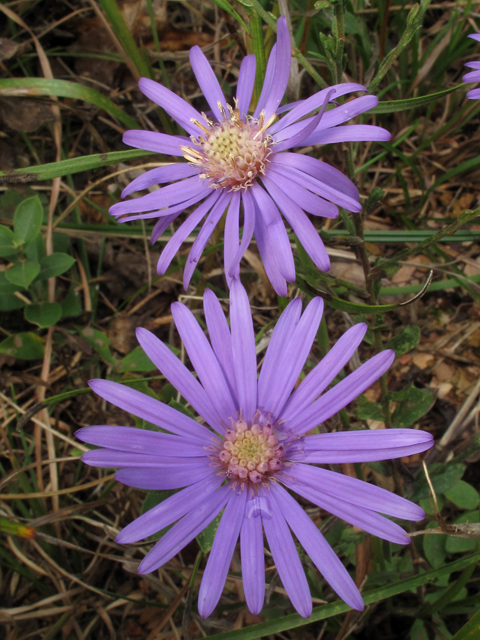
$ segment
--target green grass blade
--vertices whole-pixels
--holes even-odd
[[[0,95],[5,96],[23,97],[42,96],[54,96],[74,99],[83,101],[94,105],[104,110],[123,124],[129,128],[135,129],[140,128],[138,122],[119,108],[107,97],[95,90],[78,83],[74,83],[66,80],[41,78],[11,78],[0,80]]]
[[[303,626],[312,622],[326,619],[350,610],[347,604],[338,601],[333,603],[319,606],[314,609],[310,618],[306,619],[297,614],[288,615],[277,619],[235,631],[230,631],[206,637],[206,640],[253,640]],[[377,588],[363,594],[363,598],[366,605],[371,604],[410,590],[431,582],[441,577],[463,569],[480,560],[480,553],[476,553],[445,565],[441,568],[425,572],[413,577],[398,581],[397,583]],[[474,636],[466,636],[454,639],[458,640],[473,640]]]
[[[409,110],[426,105],[437,100],[442,98],[466,85],[464,84],[460,84],[448,89],[435,93],[404,100],[388,101],[379,102],[379,104],[375,107],[366,112],[366,115],[373,114],[383,114],[394,113]]]
[[[480,611],[476,611],[478,612],[469,620],[469,622],[465,625],[453,636],[452,640],[477,640],[480,636]]]
[[[153,155],[151,151],[135,150],[126,150],[107,153],[95,154],[61,161],[47,164],[0,172],[0,183],[10,182],[12,183],[19,182],[23,183],[35,181],[50,180],[57,177],[61,177],[103,167],[137,158]],[[160,161],[163,157],[156,154]]]

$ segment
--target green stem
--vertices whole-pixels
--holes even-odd
[[[336,41],[335,64],[336,75],[335,84],[338,84],[342,82],[344,66],[345,27],[345,8],[343,0],[337,0],[334,6],[335,20],[335,28],[336,32],[335,35]]]

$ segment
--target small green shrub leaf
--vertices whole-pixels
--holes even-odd
[[[10,336],[0,343],[0,352],[20,359],[39,359],[44,357],[44,344],[41,338],[35,334],[29,332],[27,333],[21,333]]]
[[[445,492],[445,497],[459,507],[463,509],[473,510],[478,506],[480,497],[475,488],[462,480],[459,480],[452,488]]]
[[[412,385],[401,391],[390,394],[391,398],[399,403],[392,416],[392,425],[399,428],[407,428],[416,422],[426,414],[431,408],[435,402],[436,398],[436,393],[428,389],[418,389]]]
[[[40,264],[32,261],[25,261],[18,264],[5,272],[5,276],[8,281],[14,285],[26,289],[36,277],[40,271]]]
[[[405,326],[400,329],[397,335],[392,338],[386,346],[386,348],[392,349],[397,357],[407,353],[417,345],[420,339],[420,328],[417,326]]]
[[[26,243],[33,239],[39,232],[43,221],[43,209],[38,195],[22,201],[17,208],[14,215],[14,229],[16,238],[22,243]]]
[[[6,257],[17,253],[17,247],[15,243],[15,234],[7,227],[0,225],[0,257]]]
[[[45,257],[40,260],[40,271],[37,277],[38,280],[43,280],[63,274],[75,263],[75,259],[71,256],[65,253],[53,253]]]
[[[60,304],[55,302],[51,303],[46,302],[46,303],[27,305],[24,313],[25,317],[28,321],[37,325],[42,328],[47,328],[57,323],[60,319],[62,315],[62,308]]]

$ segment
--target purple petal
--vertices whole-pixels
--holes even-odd
[[[433,436],[427,432],[413,429],[390,429],[386,430],[360,431],[322,434],[305,437],[297,451],[288,456],[293,460],[321,464],[377,461],[398,458],[423,452],[432,447],[434,443]]]
[[[212,208],[194,242],[191,249],[185,265],[183,279],[183,284],[185,291],[187,290],[192,276],[205,247],[217,224],[227,208],[232,197],[231,193],[222,190],[220,197]]]
[[[301,317],[289,341],[281,343],[281,358],[279,362],[261,405],[275,416],[279,416],[303,368],[318,330],[322,316],[324,304],[320,297],[315,297],[308,305]]]
[[[194,73],[200,88],[208,103],[212,111],[219,122],[223,120],[224,118],[219,108],[217,103],[220,102],[224,109],[226,114],[228,114],[227,104],[217,79],[207,59],[201,50],[197,45],[190,49],[190,62]]]
[[[466,96],[469,99],[480,99],[480,89],[474,89],[470,91],[469,91]]]
[[[320,111],[317,115],[310,119],[305,120],[286,128],[274,136],[275,148],[275,154],[300,145],[304,146],[303,141],[310,136],[320,124],[321,121],[325,114],[325,110],[332,93],[332,89],[327,95],[324,103]]]
[[[287,87],[291,65],[291,52],[290,35],[285,17],[280,17],[277,22],[277,41],[275,63],[274,81],[265,104],[265,120],[267,121],[271,115],[275,113],[285,93]]]
[[[108,468],[154,468],[159,469],[159,474],[163,473],[163,469],[170,469],[183,468],[184,472],[191,470],[203,469],[209,464],[206,451],[203,451],[203,457],[187,458],[168,456],[162,456],[155,453],[149,454],[128,452],[109,449],[94,449],[83,454],[82,461],[86,464],[92,466]],[[177,451],[177,456],[182,452]]]
[[[232,339],[229,326],[219,301],[213,292],[208,288],[204,294],[203,298],[205,318],[211,344],[214,352],[221,367],[233,398],[237,399],[232,348]]]
[[[315,264],[320,269],[327,272],[330,268],[330,261],[324,245],[317,231],[303,210],[276,186],[267,176],[263,176],[262,181],[275,202],[289,223],[300,242]]]
[[[280,416],[283,420],[291,422],[295,420],[296,416],[314,401],[327,387],[349,361],[362,340],[368,328],[365,323],[359,323],[345,332],[333,347],[300,384],[289,399]]]
[[[121,469],[115,473],[116,480],[128,486],[146,490],[169,490],[182,488],[204,480],[212,474],[214,470],[207,459],[205,459],[203,466],[199,465],[192,467],[185,464],[178,466],[159,468],[125,468]]]
[[[236,496],[229,487],[224,486],[209,496],[192,511],[185,516],[164,535],[142,561],[138,569],[138,574],[145,574],[154,571],[171,559],[191,541],[215,518],[229,500]]]
[[[273,246],[270,239],[265,225],[261,215],[259,215],[257,210],[255,218],[255,236],[260,255],[267,275],[276,293],[281,296],[287,296],[287,284],[285,279],[278,268],[276,252],[277,248]]]
[[[296,482],[294,477],[297,466],[290,467],[291,477],[284,472],[281,477],[281,481],[290,489],[308,500],[314,504],[351,524],[360,528],[368,533],[397,544],[408,544],[410,540],[407,534],[399,525],[376,513],[348,503],[338,498],[334,498],[311,486],[307,486],[301,482]]]
[[[210,431],[187,416],[155,399],[127,386],[111,381],[98,379],[89,381],[89,385],[96,394],[112,404],[138,417],[180,436],[185,436],[209,445],[211,444],[212,435]]]
[[[302,141],[302,146],[307,146],[321,144],[328,144],[342,142],[367,141],[381,141],[388,142],[391,137],[391,133],[381,127],[370,125],[349,125],[345,126],[340,126],[330,130],[321,130],[315,132]]]
[[[312,176],[296,168],[283,166],[276,164],[268,173],[269,176],[276,173],[280,175],[280,180],[294,180],[299,186],[314,192],[322,197],[332,201],[350,211],[357,212],[361,211],[361,206],[358,201],[358,197],[352,198],[336,188],[329,182],[325,183],[318,180]],[[295,201],[301,206],[301,204],[295,197]]]
[[[244,420],[249,424],[257,409],[257,387],[255,337],[249,300],[245,290],[239,280],[233,280],[230,292],[230,319],[232,331],[232,342],[234,370],[239,407]]]
[[[160,531],[182,517],[190,511],[195,510],[198,504],[202,502],[219,488],[224,478],[218,475],[214,475],[188,487],[169,497],[140,516],[128,525],[117,535],[116,542],[120,544],[127,544],[144,539],[153,534]]]
[[[271,489],[274,497],[288,524],[311,559],[325,579],[336,593],[350,606],[357,610],[362,611],[364,607],[362,597],[350,575],[316,526],[294,499],[278,484],[272,482]]]
[[[132,220],[162,218],[166,218],[171,221],[175,219],[181,213],[189,207],[197,203],[211,193],[211,190],[206,186],[189,199],[181,202],[177,205],[164,208],[149,213],[139,214],[138,213],[128,216],[124,215],[120,218],[117,218],[117,221],[123,223]],[[131,202],[135,202],[135,200],[131,200],[122,204],[127,204]]]
[[[233,194],[226,216],[224,235],[224,271],[228,286],[230,287],[232,278],[229,275],[231,271],[235,277],[239,277],[239,264],[236,270],[232,269],[233,260],[237,255],[239,244],[239,225],[240,199],[240,194],[237,192]]]
[[[222,433],[224,432],[219,426],[221,418],[201,385],[187,368],[172,352],[167,346],[149,331],[143,328],[137,328],[136,333],[137,339],[145,352],[159,370],[187,401],[198,414],[204,418],[213,429]]]
[[[242,198],[244,207],[243,233],[241,242],[232,259],[229,260],[228,275],[229,286],[231,286],[231,281],[235,276],[239,274],[239,268],[240,262],[252,239],[255,226],[255,209],[250,192],[247,189],[243,194]],[[225,271],[227,274],[227,269],[225,264]]]
[[[139,198],[114,204],[109,211],[110,214],[115,216],[127,213],[137,213],[150,211],[154,209],[161,209],[168,206],[180,204],[193,197],[205,190],[205,183],[196,175],[191,177],[167,186]]]
[[[194,316],[188,308],[176,302],[172,304],[171,310],[176,326],[195,371],[208,396],[225,423],[229,425],[229,417],[235,418],[238,408],[231,394],[217,359],[208,341]]]
[[[470,62],[465,63],[465,64],[466,67],[474,69],[480,69],[480,61],[472,61]]]
[[[166,271],[181,245],[220,197],[220,192],[213,191],[206,199],[181,225],[174,234],[165,247],[159,259],[157,266],[157,272],[162,275]]]
[[[268,177],[272,180],[279,189],[290,196],[304,211],[313,215],[329,218],[337,218],[339,213],[337,206],[314,194],[302,185],[290,180],[286,174],[288,171],[276,171],[271,165],[267,173]]]
[[[198,167],[193,167],[186,163],[178,163],[152,169],[146,172],[135,179],[122,191],[121,197],[124,198],[134,192],[149,188],[153,185],[179,180],[199,173]]]
[[[328,391],[316,401],[296,416],[294,424],[289,425],[289,428],[294,430],[297,435],[305,433],[326,420],[343,408],[362,393],[385,372],[392,364],[395,356],[393,351],[387,349],[374,356]]]
[[[244,513],[246,497],[246,491],[242,491],[240,495],[234,494],[227,504],[218,527],[204,573],[198,596],[198,609],[201,616],[206,618],[213,612],[221,596],[244,517]]]
[[[251,613],[255,615],[261,612],[263,606],[265,591],[264,547],[263,540],[262,520],[259,516],[254,517],[246,515],[243,520],[240,537],[240,547],[243,584],[247,605]]]
[[[252,186],[251,192],[256,204],[256,217],[262,217],[264,223],[269,244],[272,248],[278,270],[285,280],[292,282],[295,280],[295,268],[292,250],[284,222],[274,202],[264,189],[258,183]]]
[[[139,82],[139,87],[143,94],[160,106],[177,122],[190,134],[196,137],[203,132],[191,122],[191,118],[202,122],[202,117],[200,113],[180,97],[165,87],[150,79],[146,78],[141,78]]]
[[[123,135],[123,143],[132,147],[167,155],[182,156],[184,152],[179,148],[182,146],[191,146],[191,140],[183,136],[176,136],[143,130],[128,130]]]
[[[272,48],[269,56],[262,90],[254,113],[252,118],[259,118],[261,111],[263,110],[273,88],[275,74],[276,60],[276,53],[277,45],[275,44]]]
[[[195,457],[206,455],[205,445],[197,441],[193,442],[189,439],[168,434],[132,427],[100,425],[83,428],[75,432],[75,436],[82,441],[99,447],[103,447],[120,451],[134,453],[151,455]]]
[[[263,364],[260,373],[258,383],[258,405],[263,408],[268,401],[270,392],[273,387],[283,356],[283,347],[290,342],[300,318],[302,310],[302,303],[300,298],[296,298],[290,302],[279,318],[274,329],[268,346]]]
[[[480,42],[480,31],[479,33],[469,34],[468,37],[475,40]]]
[[[268,130],[271,135],[283,129],[287,126],[296,122],[318,108],[322,106],[328,93],[333,89],[332,99],[335,99],[348,93],[356,91],[366,91],[365,86],[355,83],[342,83],[322,90],[305,100],[299,101],[296,106],[290,105],[291,111],[283,118]]]
[[[463,82],[479,82],[480,80],[480,71],[476,70],[475,71],[469,72],[464,75],[462,79]]]
[[[310,617],[312,610],[312,601],[307,581],[290,531],[284,517],[275,500],[271,496],[267,496],[271,513],[270,519],[262,515],[263,526],[272,555],[282,583],[293,605],[299,614],[306,618]]]
[[[236,95],[238,102],[238,108],[242,119],[248,112],[254,87],[256,68],[256,60],[255,55],[248,55],[243,58],[240,69]]]
[[[161,218],[156,222],[152,230],[151,238],[151,242],[153,245],[166,230],[175,220],[180,214],[180,212],[168,215]]]
[[[292,473],[295,477],[296,481],[314,489],[321,487],[321,491],[331,497],[339,499],[367,510],[375,511],[386,515],[405,520],[419,521],[424,519],[425,513],[423,509],[406,499],[376,486],[352,477],[317,467],[301,464],[296,464]]]
[[[292,167],[315,178],[321,182],[326,183],[358,202],[359,198],[359,193],[355,184],[340,171],[326,163],[306,155],[296,153],[284,152],[279,154],[272,154],[270,159],[272,164],[276,165],[280,164],[287,167]]]

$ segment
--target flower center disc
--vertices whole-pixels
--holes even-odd
[[[232,423],[232,429],[226,432],[222,449],[218,455],[219,461],[225,469],[227,478],[237,478],[242,481],[249,481],[256,484],[271,476],[281,468],[281,460],[284,456],[284,447],[278,444],[278,440],[273,434],[271,426],[262,426],[256,423],[249,428],[246,422],[240,419]]]
[[[259,119],[242,120],[238,109],[229,108],[230,119],[223,108],[219,103],[224,117],[220,122],[216,123],[204,117],[208,127],[196,120],[192,120],[206,135],[191,138],[195,148],[189,147],[181,147],[185,159],[203,169],[200,178],[209,180],[212,188],[227,188],[231,190],[237,190],[249,188],[258,176],[265,173],[265,164],[271,152],[272,141],[269,135],[264,135],[266,129],[275,121],[275,115],[264,124],[264,112]]]

